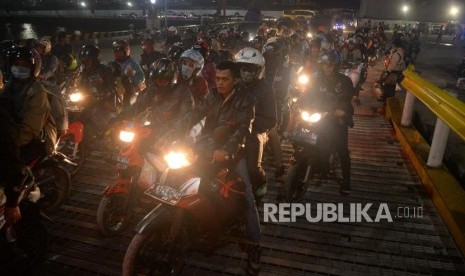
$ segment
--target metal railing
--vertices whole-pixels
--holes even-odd
[[[416,98],[422,102],[437,116],[437,120],[427,164],[430,167],[441,167],[447,142],[449,131],[450,128],[465,142],[465,104],[456,98],[456,96],[439,88],[427,80],[424,79],[414,72],[413,65],[403,72],[405,77],[402,84],[407,90],[401,122],[401,125],[407,127],[412,124],[413,111],[413,107]]]

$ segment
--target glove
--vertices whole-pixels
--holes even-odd
[[[224,150],[215,150],[213,154],[213,160],[216,161],[224,161],[228,159],[228,157],[227,159],[228,153]]]

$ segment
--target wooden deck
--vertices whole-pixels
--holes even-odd
[[[412,167],[397,141],[390,124],[385,118],[375,113],[376,103],[370,80],[380,75],[374,67],[362,95],[362,106],[356,106],[355,127],[350,130],[349,144],[352,163],[352,193],[348,196],[340,196],[338,184],[333,179],[308,189],[304,202],[311,203],[358,203],[388,204],[394,221],[375,223],[312,223],[300,218],[294,223],[262,223],[263,254],[261,275],[465,275],[464,260]],[[133,235],[133,227],[145,212],[140,208],[131,228],[118,236],[107,238],[98,234],[96,223],[96,210],[104,189],[113,179],[113,170],[95,156],[90,158],[81,172],[73,180],[71,196],[58,213],[53,216],[55,223],[48,225],[51,236],[50,250],[40,274],[47,275],[119,275],[125,251]],[[243,275],[247,256],[233,243],[207,258],[200,254],[193,253],[182,275]],[[275,180],[270,156],[265,165],[270,181],[269,192],[264,201],[274,203],[281,180]],[[398,207],[423,207],[423,218],[395,218]],[[283,148],[286,161],[291,156],[292,148],[287,143]],[[260,217],[263,221],[263,208],[260,208]],[[376,210],[367,212],[374,217]]]

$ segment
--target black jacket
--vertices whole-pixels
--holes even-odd
[[[218,149],[222,149],[226,151],[230,154],[234,154],[238,149],[240,145],[244,143],[245,137],[250,133],[252,121],[254,117],[254,101],[252,97],[240,90],[236,89],[226,100],[218,93],[216,89],[212,89],[207,96],[203,104],[196,109],[192,118],[192,125],[197,124],[202,118],[206,117],[205,125],[201,133],[200,143],[206,146],[205,150],[211,152]]]
[[[277,116],[275,94],[271,83],[265,79],[261,79],[257,84],[250,87],[241,86],[239,89],[244,93],[252,96],[254,100],[255,110],[255,118],[252,125],[252,132],[259,133],[268,132],[276,126],[277,122]]]
[[[302,108],[309,106],[317,106],[320,111],[334,112],[337,109],[343,110],[346,114],[345,121],[347,126],[353,123],[352,119],[354,112],[351,102],[353,94],[353,86],[350,78],[338,72],[334,79],[328,79],[320,74],[315,77],[313,86],[298,100],[297,107]]]
[[[150,87],[139,95],[135,103],[120,115],[120,118],[128,118],[135,116],[149,108],[151,108],[151,115],[150,122],[155,131],[155,135],[159,137],[162,135],[167,138],[180,135],[186,135],[189,129],[190,117],[194,106],[194,102],[189,89],[187,86],[181,84],[177,84],[168,90],[164,91],[156,90],[158,88]]]

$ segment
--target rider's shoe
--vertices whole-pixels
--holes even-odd
[[[259,198],[260,198],[264,197],[267,193],[267,184],[264,184],[260,186],[255,190],[255,196]]]
[[[261,247],[258,245],[256,245],[249,249],[248,256],[247,270],[246,268],[247,275],[258,275],[260,271],[261,265],[260,261],[261,255]]]

